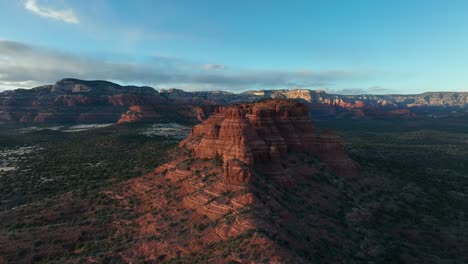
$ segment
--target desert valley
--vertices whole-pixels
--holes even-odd
[[[408,0],[328,0],[258,1],[180,0],[24,0],[0,2],[0,264],[153,264],[361,264],[455,264],[468,263],[468,48],[468,1]]]
[[[145,94],[107,82],[84,81],[67,79],[48,87],[2,92],[2,148],[0,246],[3,262],[63,262],[234,263],[334,263],[344,259],[354,262],[417,262],[436,263],[453,259],[463,262],[467,260],[466,210],[468,149],[466,94],[439,93],[410,96],[338,96],[310,90],[262,91],[233,94],[218,92],[191,93],[175,90],[159,92],[147,87]]]

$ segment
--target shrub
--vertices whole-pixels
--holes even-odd
[[[218,155],[213,159],[211,160],[211,164],[215,167],[221,167],[223,163],[223,160],[221,156],[219,155]]]

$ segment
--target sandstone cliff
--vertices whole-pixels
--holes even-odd
[[[256,164],[271,163],[279,158],[287,160],[290,151],[317,155],[327,162],[333,170],[341,175],[348,176],[355,176],[359,171],[359,166],[347,157],[342,148],[339,137],[330,132],[323,133],[319,136],[315,134],[314,126],[308,115],[308,109],[304,104],[286,100],[276,100],[266,102],[219,108],[211,117],[201,124],[194,127],[191,136],[181,142],[180,146],[192,150],[196,158],[209,158],[222,157],[226,175],[226,181],[235,182],[231,178],[248,179],[248,176],[232,175],[233,171],[243,175],[251,174],[242,170],[252,170]]]
[[[160,116],[153,108],[148,106],[144,107],[137,105],[135,105],[130,107],[128,111],[120,117],[120,118],[117,122],[117,124],[130,123],[147,120],[154,120],[160,117]]]
[[[125,262],[137,258],[150,262],[169,262],[176,259],[183,263],[201,262],[224,263],[307,263],[315,258],[312,243],[328,243],[338,247],[344,240],[333,231],[346,228],[336,223],[333,215],[339,214],[344,200],[337,188],[346,181],[355,181],[361,168],[346,155],[337,136],[328,130],[317,136],[306,105],[292,100],[272,100],[258,103],[221,107],[202,123],[194,127],[190,136],[186,138],[172,154],[173,160],[156,168],[152,174],[126,182],[114,197],[132,197],[138,203],[128,204],[136,214],[136,219],[131,222],[122,220],[114,224],[139,236],[139,242],[132,245],[122,255]],[[334,262],[339,260],[331,258],[323,261]],[[203,256],[201,260],[192,256]],[[236,243],[234,249],[229,243]]]

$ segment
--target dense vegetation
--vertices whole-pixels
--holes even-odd
[[[468,202],[466,198],[468,194],[468,121],[466,117],[453,118],[431,119],[426,118],[402,120],[345,120],[324,121],[316,123],[319,128],[331,128],[339,132],[344,140],[348,153],[363,166],[365,174],[382,178],[383,190],[378,192],[364,188],[356,193],[353,201],[355,208],[349,208],[349,213],[362,216],[367,215],[366,220],[349,223],[357,235],[356,253],[364,259],[382,260],[381,252],[385,252],[386,261],[398,262],[403,255],[406,260],[412,258],[433,262],[464,262],[468,260],[465,249],[468,244]]]
[[[176,142],[163,137],[149,137],[138,133],[138,128],[133,126],[119,127],[113,127],[102,128],[79,132],[70,133],[46,129],[38,131],[23,133],[19,133],[15,130],[2,130],[1,141],[3,148],[13,148],[17,146],[35,146],[35,151],[22,157],[17,165],[19,169],[9,172],[0,178],[0,205],[4,209],[70,191],[85,193],[116,182],[145,174],[164,162],[165,152],[176,145]]]

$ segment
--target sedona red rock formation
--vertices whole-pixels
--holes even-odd
[[[205,106],[177,105],[133,105],[123,114],[122,114],[117,122],[118,126],[120,124],[140,122],[155,122],[163,120],[165,122],[176,122],[182,119],[189,120],[193,122],[200,122],[204,120],[206,115],[210,113],[213,107],[209,105]]]
[[[349,158],[347,154],[343,150],[340,137],[330,130],[325,130],[317,137],[313,146],[312,151],[314,153],[328,165],[333,171],[339,175],[355,175],[359,174],[360,170],[360,166],[355,162]]]
[[[38,119],[42,122],[57,123],[80,122],[115,122],[133,105],[156,107],[160,116],[154,121],[167,120],[171,122],[182,119],[193,123],[204,120],[211,111],[209,107],[239,103],[255,102],[259,100],[272,99],[293,99],[306,104],[310,107],[315,118],[345,117],[358,118],[386,117],[405,118],[414,116],[399,113],[398,110],[407,109],[419,115],[443,112],[447,113],[464,111],[468,101],[468,93],[427,93],[416,95],[346,95],[328,94],[324,91],[299,89],[289,90],[271,90],[249,91],[237,94],[229,92],[217,91],[210,91],[188,92],[177,89],[162,90],[158,91],[150,87],[122,86],[108,81],[89,81],[73,79],[63,79],[55,84],[42,86],[29,89],[20,89],[0,92],[0,121],[8,123],[23,123],[34,122],[34,118],[22,118],[24,112],[35,116],[41,113],[52,113],[56,118]],[[67,118],[61,120],[62,115]]]
[[[210,158],[221,157],[223,161],[225,181],[231,184],[245,184],[250,175],[250,171],[254,169],[257,163],[277,162],[288,157],[288,152],[297,152],[317,155],[336,173],[343,176],[356,176],[359,172],[359,166],[347,156],[343,150],[339,137],[328,131],[317,137],[313,124],[308,115],[308,109],[304,104],[289,100],[274,100],[264,102],[219,108],[211,117],[201,124],[194,127],[191,135],[178,145],[191,150],[196,158]]]
[[[117,123],[117,124],[130,123],[131,123],[144,120],[152,120],[156,119],[161,116],[155,111],[153,107],[149,106],[143,106],[135,105],[130,107],[128,111],[124,114],[123,113]]]
[[[203,99],[179,98],[173,98],[170,93],[161,93],[154,89],[149,87],[122,86],[110,82],[100,81],[85,81],[73,79],[64,79],[53,85],[48,85],[34,88],[30,90],[20,89],[12,91],[0,92],[0,122],[11,123],[88,123],[117,122],[124,113],[121,123],[143,121],[186,122],[193,123],[202,121],[212,111],[213,105],[218,103]],[[140,106],[144,111],[132,111],[131,106]]]
[[[299,257],[291,249],[301,252],[310,252],[311,248],[306,241],[315,240],[326,240],[338,245],[343,240],[327,230],[337,230],[344,228],[325,215],[316,214],[314,210],[331,212],[335,216],[341,209],[341,198],[336,186],[329,180],[320,180],[327,177],[336,181],[347,181],[348,177],[336,176],[356,176],[359,172],[359,166],[347,156],[338,137],[328,130],[317,136],[306,105],[292,100],[273,100],[263,102],[218,108],[208,119],[193,128],[191,135],[181,142],[172,154],[173,160],[156,168],[152,174],[126,182],[117,197],[133,197],[141,202],[135,204],[138,217],[131,232],[138,234],[143,238],[122,255],[127,262],[138,257],[150,262],[160,259],[167,260],[181,258],[191,262],[190,256],[204,251],[208,245],[212,249],[206,253],[212,263],[229,263],[233,261],[244,263],[303,263],[309,253]],[[242,241],[242,255],[237,256],[224,244],[235,239]],[[124,229],[129,227],[129,222],[122,221],[115,224]],[[290,245],[289,249],[279,245],[278,240]],[[159,241],[150,241],[156,236]]]
[[[12,116],[11,113],[4,111],[0,111],[0,121],[10,121],[12,120]]]
[[[396,110],[392,110],[384,113],[384,116],[389,117],[404,117],[411,118],[416,117],[416,114],[411,111],[412,110],[406,109],[400,109]]]

